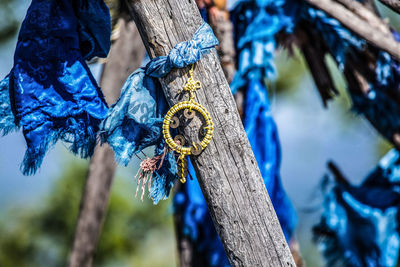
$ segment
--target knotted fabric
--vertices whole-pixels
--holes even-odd
[[[162,122],[168,108],[161,86],[157,78],[165,77],[173,68],[183,68],[197,62],[203,54],[209,52],[214,46],[218,45],[218,41],[214,35],[209,25],[204,22],[195,33],[192,40],[185,41],[176,45],[167,56],[163,56],[152,59],[144,68],[140,68],[129,76],[122,89],[120,99],[109,110],[106,118],[101,125],[101,137],[103,141],[108,143],[114,150],[117,161],[124,165],[128,164],[134,154],[152,145],[156,145],[156,155],[162,154],[164,145],[162,134]],[[173,163],[173,157],[172,153],[167,153],[167,160],[168,164],[163,164],[162,168],[154,172],[155,177],[150,194],[155,203],[169,194],[169,190],[176,178],[176,163]]]
[[[85,158],[92,154],[96,143],[96,134],[100,122],[106,115],[107,107],[102,94],[84,59],[89,59],[94,56],[106,56],[110,45],[110,16],[108,10],[103,1],[95,0],[33,0],[22,24],[14,57],[14,65],[8,77],[1,82],[0,90],[2,102],[0,114],[3,115],[0,124],[1,129],[4,134],[8,132],[13,128],[13,124],[17,127],[22,127],[27,144],[27,150],[21,167],[24,174],[34,174],[41,164],[44,156],[50,146],[60,139],[69,144],[72,152]],[[76,14],[86,14],[85,21],[80,20]],[[97,21],[96,25],[85,23],[90,20]],[[98,31],[96,27],[103,30]],[[84,35],[85,39],[80,38]]]

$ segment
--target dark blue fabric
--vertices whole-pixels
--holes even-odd
[[[213,224],[210,214],[195,173],[193,166],[188,159],[188,171],[193,179],[182,185],[181,189],[177,191],[174,197],[173,202],[174,213],[179,215],[182,219],[183,228],[177,230],[184,236],[189,237],[192,243],[194,251],[193,252],[198,266],[204,264],[205,266],[216,267],[230,266],[229,262],[222,244]],[[207,21],[208,12],[206,8],[202,8],[200,12],[204,21]]]
[[[107,108],[104,98],[83,57],[91,57],[80,50],[87,45],[80,42],[78,27],[81,23],[76,14],[83,10],[82,3],[68,0],[33,0],[22,24],[14,57],[14,65],[8,78],[2,81],[2,88],[9,87],[10,108],[2,106],[1,114],[12,109],[15,123],[18,127],[22,127],[27,144],[27,150],[21,167],[24,174],[34,174],[41,164],[44,156],[50,146],[60,139],[68,143],[72,152],[86,158],[92,154],[96,143],[96,135],[100,121],[106,116]],[[90,32],[87,38],[95,38],[102,34],[102,52],[96,47],[87,50],[93,55],[106,55],[110,36],[108,31],[100,34],[97,30],[90,31],[95,25],[85,26],[85,31]],[[100,21],[92,17],[103,16],[102,21],[109,25],[109,12],[105,10],[103,1],[91,0],[89,6],[93,8],[98,5],[103,6],[101,13],[92,12],[90,17],[86,17],[85,20]],[[96,25],[100,29],[109,27],[105,25]],[[0,124],[5,132],[10,128]],[[2,90],[2,99],[6,91]]]
[[[78,19],[78,27],[80,47],[83,56],[87,61],[95,57],[107,57],[111,44],[111,20],[109,10],[103,0],[81,0],[76,2],[76,15]]]
[[[116,104],[111,107],[101,127],[101,137],[104,142],[108,142],[115,152],[117,161],[127,166],[134,154],[149,146],[156,145],[156,155],[162,154],[164,145],[162,133],[162,122],[168,108],[161,86],[157,78],[164,77],[174,68],[182,68],[191,65],[200,60],[201,56],[209,51],[219,43],[208,24],[203,23],[195,33],[193,39],[178,44],[172,49],[168,55],[152,59],[146,66],[132,73],[123,86],[120,97]],[[160,169],[155,172],[150,194],[155,204],[160,200],[168,196],[172,185],[177,179],[177,171],[176,162],[172,153],[169,153],[165,162]]]
[[[174,197],[174,213],[180,214],[182,217],[183,228],[179,229],[185,237],[189,237],[192,243],[196,257],[201,257],[206,264],[206,266],[215,267],[219,267],[230,266],[229,262],[222,244],[213,224],[210,214],[199,184],[196,178],[194,168],[189,160],[189,173],[194,179],[189,181],[182,185],[183,189],[176,193]]]
[[[398,94],[400,86],[400,63],[387,53],[373,48],[369,44],[369,51],[377,57],[377,61],[375,71],[365,76],[370,87],[370,91],[366,94],[353,86],[358,81],[352,81],[351,74],[346,76],[349,93],[353,102],[353,110],[358,113],[366,117],[382,136],[388,140],[393,142],[393,135],[397,132],[400,127],[400,110],[398,106]],[[318,10],[307,4],[296,0],[286,0],[285,9],[285,14],[292,14],[293,23],[308,23],[308,27],[323,40],[322,46],[332,55],[341,71],[347,72],[351,72],[350,67],[345,68],[347,59],[355,60],[360,65],[367,65],[371,64],[370,59],[366,59],[362,53],[368,46],[366,40],[362,39],[346,28],[338,21],[332,18],[322,11]],[[393,32],[394,38],[400,42],[399,33]],[[291,13],[293,9],[297,10],[297,13]]]
[[[297,224],[297,217],[296,212],[282,185],[280,175],[280,169],[281,153],[280,144],[277,127],[273,119],[268,98],[267,90],[259,80],[250,80],[248,84],[245,103],[245,114],[243,122],[246,132],[256,159],[266,187],[284,233],[288,242],[293,235]]]
[[[297,216],[295,211],[282,186],[279,173],[280,163],[280,144],[276,125],[272,117],[266,88],[258,80],[249,80],[246,97],[244,126],[270,197],[284,233],[288,242],[293,235],[297,222]],[[183,217],[183,234],[189,237],[193,243],[196,253],[205,257],[209,265],[217,267],[222,266],[230,266],[223,247],[209,214],[208,208],[195,175],[193,167],[189,163],[189,172],[194,179],[187,182],[182,190],[175,195],[174,200],[174,212],[181,214]]]
[[[320,223],[314,227],[314,237],[318,241],[327,261],[327,266],[339,266],[358,267],[362,266],[373,267],[396,267],[400,246],[399,226],[400,186],[400,164],[398,151],[392,149],[382,160],[377,168],[371,172],[361,185],[357,186],[352,185],[345,181],[337,179],[332,187],[326,194],[323,213]]]

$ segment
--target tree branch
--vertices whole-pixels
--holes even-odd
[[[81,203],[80,212],[77,223],[73,245],[70,255],[68,267],[84,267],[92,265],[93,256],[100,236],[102,224],[107,210],[109,197],[116,167],[113,150],[106,144],[102,146],[98,145],[90,162],[89,170]],[[120,94],[120,89],[128,76],[132,71],[139,67],[144,57],[145,50],[134,22],[121,18],[119,20],[119,37],[113,44],[109,55],[108,60],[105,64],[100,83],[108,104],[113,104],[118,98]]]
[[[371,27],[372,27],[380,31],[388,36],[392,36],[389,26],[379,17],[369,9],[359,2],[358,2],[354,0],[335,0],[335,1],[340,3],[352,12],[357,15],[362,19],[369,23]]]
[[[377,47],[387,52],[391,55],[398,60],[400,60],[400,44],[392,37],[394,36],[389,36],[383,32],[379,30],[371,30],[371,25],[340,4],[329,0],[303,0],[306,2],[325,12],[329,15],[336,19],[340,22],[346,27],[358,35]]]

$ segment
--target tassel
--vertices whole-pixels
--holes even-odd
[[[166,156],[169,152],[169,148],[165,147],[163,153],[163,154],[150,158],[148,157],[145,159],[140,163],[140,167],[136,175],[135,176],[135,181],[137,182],[137,186],[135,196],[136,198],[139,190],[140,184],[142,184],[141,190],[142,188],[141,200],[143,201],[144,194],[145,192],[146,184],[148,184],[148,188],[149,194],[151,191],[151,186],[152,178],[154,174],[155,171],[160,169],[163,163]],[[157,167],[157,163],[159,163],[158,165]]]

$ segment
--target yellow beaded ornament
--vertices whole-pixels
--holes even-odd
[[[189,78],[184,88],[184,90],[190,93],[189,101],[183,101],[176,104],[167,112],[163,122],[163,136],[169,148],[179,154],[178,161],[178,172],[182,183],[186,183],[187,169],[187,161],[184,157],[191,155],[198,155],[205,149],[212,139],[214,127],[212,119],[208,111],[201,105],[194,100],[194,92],[202,87],[200,81],[195,81],[193,77],[193,64],[191,69],[189,72]],[[189,119],[194,118],[196,112],[200,114],[204,118],[205,124],[203,128],[206,132],[201,142],[197,143],[193,142],[191,146],[184,146],[185,142],[185,138],[180,135],[175,136],[173,139],[170,132],[170,128],[176,128],[180,125],[179,118],[175,115],[182,109],[184,113],[184,116]]]

